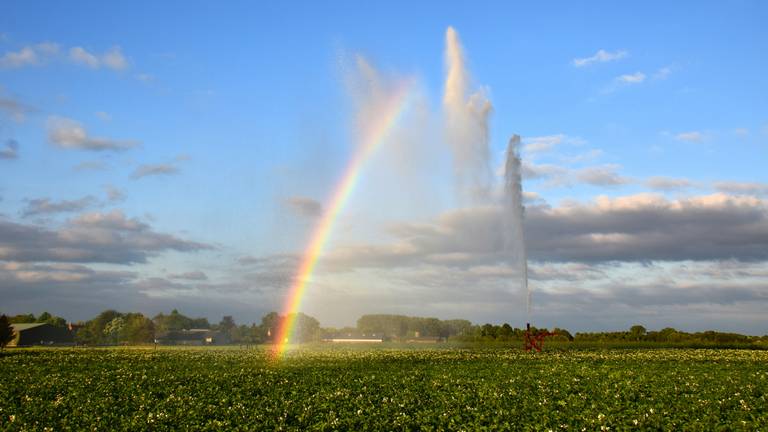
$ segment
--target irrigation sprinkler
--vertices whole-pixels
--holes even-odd
[[[531,331],[530,323],[527,323],[526,327],[526,331],[524,333],[524,347],[525,351],[531,351],[532,349],[538,352],[541,352],[543,348],[544,338],[551,336],[557,336],[557,332],[550,332],[546,330],[537,330],[535,333]]]

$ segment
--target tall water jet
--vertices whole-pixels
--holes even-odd
[[[446,75],[443,100],[444,126],[445,137],[453,153],[458,196],[462,204],[488,203],[493,179],[490,163],[489,134],[489,121],[493,108],[484,88],[472,89],[472,80],[466,64],[466,58],[457,33],[451,26],[446,31],[446,46],[445,51]]]
[[[521,173],[521,160],[519,150],[521,138],[517,135],[512,135],[507,148],[505,168],[504,209],[503,213],[504,229],[504,246],[505,252],[512,265],[517,266],[521,281],[521,290],[526,296],[527,315],[530,319],[531,311],[531,294],[528,282],[527,253],[524,232],[524,212]]]

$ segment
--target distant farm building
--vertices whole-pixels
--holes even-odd
[[[415,336],[417,337],[406,338],[405,341],[407,343],[439,343],[444,341],[445,339],[441,337],[419,336]]]
[[[74,345],[74,332],[67,327],[59,327],[46,323],[20,323],[12,325],[14,333],[14,339],[7,345],[19,347],[42,345],[46,346],[55,345]]]
[[[169,331],[156,336],[155,342],[162,345],[182,345],[191,346],[214,345],[224,345],[230,342],[229,338],[225,334],[207,329],[184,329],[186,330]]]
[[[335,338],[325,339],[322,341],[337,343],[378,343],[383,342],[383,338],[347,338],[343,337],[341,338]]]
[[[349,333],[345,334],[330,335],[322,339],[323,342],[342,343],[380,343],[384,341],[383,335],[377,334],[356,334]]]

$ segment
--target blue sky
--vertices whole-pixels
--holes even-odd
[[[657,2],[638,4],[556,2],[546,5],[388,2],[373,6],[350,2],[263,5],[174,2],[138,4],[7,2],[0,6],[0,217],[0,285],[5,313],[56,311],[72,319],[85,319],[108,307],[131,308],[150,314],[174,308],[214,318],[228,313],[247,323],[280,306],[312,226],[355,148],[356,112],[374,101],[349,86],[359,77],[354,58],[362,55],[375,69],[383,86],[410,77],[418,82],[419,107],[369,163],[341,218],[304,304],[325,325],[352,324],[361,313],[386,312],[469,318],[477,322],[525,322],[525,313],[504,260],[486,246],[429,237],[421,228],[473,227],[496,202],[462,199],[450,165],[459,159],[446,134],[444,109],[446,28],[457,30],[472,93],[479,90],[494,108],[488,120],[488,169],[497,173],[510,135],[522,135],[531,265],[534,271],[534,320],[544,325],[584,329],[619,328],[640,322],[650,328],[672,325],[692,330],[708,326],[763,334],[768,323],[759,312],[768,303],[768,276],[761,268],[768,258],[768,159],[767,6],[761,1],[734,2]],[[35,237],[49,234],[79,252],[54,254]],[[672,234],[691,233],[671,243],[692,245],[678,250],[662,240]],[[567,241],[551,233],[569,230],[563,226],[584,228]],[[579,243],[583,254],[562,252]]]

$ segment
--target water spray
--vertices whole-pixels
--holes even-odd
[[[505,170],[504,209],[504,238],[505,242],[504,247],[506,253],[512,264],[518,267],[521,284],[521,292],[525,293],[527,317],[530,321],[532,307],[531,302],[531,293],[528,281],[527,253],[524,232],[524,211],[522,187],[520,148],[520,139],[519,135],[512,135],[507,148]]]

